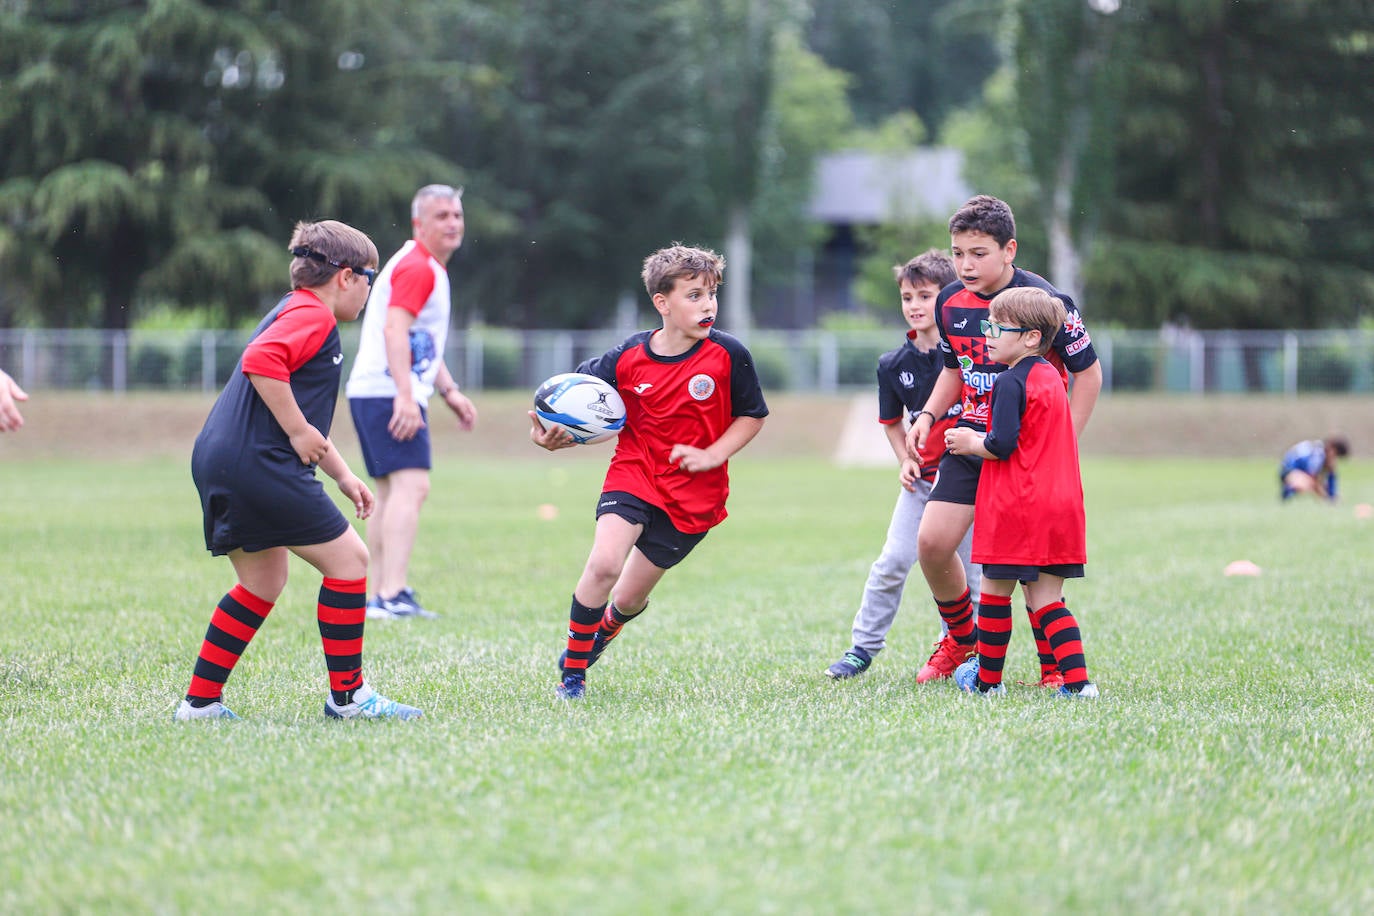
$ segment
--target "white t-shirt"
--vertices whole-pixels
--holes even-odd
[[[383,329],[389,308],[402,308],[416,317],[410,329],[411,385],[417,404],[426,405],[434,390],[434,382],[445,351],[451,312],[451,291],[447,269],[413,238],[406,242],[386,264],[376,279],[362,319],[359,349],[345,389],[348,398],[381,397],[394,398],[397,390],[387,365]]]

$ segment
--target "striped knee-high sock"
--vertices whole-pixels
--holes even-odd
[[[1057,673],[1058,669],[1052,649],[1044,632],[1041,613],[1032,610],[1028,605],[1026,611],[1030,624],[1040,666],[1042,678],[1051,674]]]
[[[330,689],[335,705],[342,706],[352,702],[354,691],[362,685],[362,652],[366,609],[366,578],[344,579],[325,577],[319,592],[317,608],[317,617],[330,684]]]
[[[603,647],[618,635],[625,624],[636,617],[648,607],[642,608],[634,614],[626,615],[612,602],[608,604],[599,622],[599,628]]]
[[[949,635],[960,645],[973,645],[976,640],[974,621],[974,610],[969,589],[965,588],[964,592],[959,598],[947,602],[936,599],[937,609],[946,626]]]
[[[1011,600],[1009,596],[995,596],[984,594],[981,598],[978,611],[977,640],[979,663],[979,688],[984,692],[1001,684],[1006,653],[1012,629]]]
[[[273,604],[254,595],[240,584],[236,584],[219,602],[213,614],[195,666],[186,698],[193,707],[205,707],[221,699],[224,685],[245,650],[272,609]]]
[[[1064,686],[1074,693],[1089,682],[1080,631],[1076,619],[1060,599],[1038,610],[1046,636],[1050,644],[1059,670],[1064,678]]]
[[[593,643],[593,637],[600,625],[607,607],[603,605],[596,607],[589,607],[581,604],[574,595],[571,602],[569,624],[567,635],[567,649],[563,664],[564,674],[585,674]]]

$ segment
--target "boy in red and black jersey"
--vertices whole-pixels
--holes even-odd
[[[950,453],[984,459],[977,492],[972,559],[984,565],[977,628],[977,658],[962,663],[953,676],[964,691],[1001,692],[1003,666],[1012,627],[1010,601],[1018,582],[1024,584],[1034,620],[1038,619],[1063,682],[1059,689],[1063,695],[1095,697],[1098,691],[1089,681],[1078,623],[1062,599],[1064,578],[1082,577],[1086,558],[1085,513],[1075,430],[1062,375],[1044,356],[1066,317],[1063,303],[1040,288],[1020,287],[1003,291],[991,303],[990,318],[981,322],[988,357],[1007,367],[991,390],[986,434],[965,425],[945,432],[945,444]]]
[[[380,696],[362,677],[362,652],[368,552],[365,544],[327,494],[315,473],[317,467],[334,480],[362,519],[374,509],[374,495],[352,471],[329,437],[341,380],[343,355],[337,322],[355,320],[365,306],[379,259],[374,243],[359,230],[334,220],[297,224],[290,245],[293,292],[275,306],[255,329],[237,367],[213,406],[192,451],[192,474],[201,498],[206,546],[214,555],[228,555],[238,581],[215,608],[185,697],[174,714],[177,721],[238,718],[222,701],[225,683],[286,585],[290,552],[300,556],[323,574],[316,610],[330,686],[323,713],[330,718],[417,718],[421,711]]]
[[[1015,267],[1015,220],[1009,207],[999,199],[984,195],[972,198],[950,218],[951,245],[958,281],[943,290],[936,311],[945,367],[921,413],[915,417],[907,439],[912,450],[925,446],[934,419],[956,402],[964,406],[958,425],[982,433],[987,427],[989,393],[1003,367],[989,357],[980,328],[992,298],[1006,288],[1039,288],[1062,300],[1066,310],[1065,324],[1054,334],[1048,359],[1074,378],[1069,400],[1076,433],[1082,434],[1102,386],[1101,368],[1077,306],[1037,275]],[[946,678],[974,652],[974,605],[956,549],[974,522],[974,504],[982,462],[978,456],[945,454],[917,538],[921,566],[948,632],[917,676],[918,683]],[[1042,668],[1042,685],[1057,685],[1059,677],[1038,622],[1032,617]]]
[[[738,339],[713,328],[724,261],[712,251],[676,245],[648,256],[643,271],[644,284],[664,322],[660,329],[636,333],[606,353],[577,367],[579,372],[596,375],[617,388],[626,406],[626,420],[618,439],[598,505],[595,539],[587,563],[573,594],[566,650],[560,657],[559,697],[576,700],[584,695],[586,671],[626,622],[644,611],[651,591],[667,570],[682,560],[727,514],[728,460],[758,433],[768,412],[750,353]],[[532,411],[531,440],[550,451],[574,445],[571,435],[557,425],[544,428]]]

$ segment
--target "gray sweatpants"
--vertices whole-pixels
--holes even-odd
[[[930,482],[917,480],[914,492],[901,488],[891,519],[885,544],[880,555],[871,567],[860,606],[853,622],[853,644],[875,654],[885,647],[885,638],[893,623],[899,608],[907,580],[918,560],[917,534],[932,487]],[[981,566],[970,562],[972,530],[972,526],[956,551],[963,564],[972,599],[977,604],[981,581]],[[942,632],[946,627],[936,615]]]

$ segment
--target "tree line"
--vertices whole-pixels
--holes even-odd
[[[792,286],[825,231],[805,218],[814,161],[829,150],[936,142],[965,150],[969,185],[1011,201],[1018,215],[1022,262],[1079,295],[1099,319],[1145,328],[1169,320],[1201,327],[1313,327],[1357,320],[1374,292],[1374,166],[1366,153],[1374,132],[1374,0],[582,0],[372,0],[366,5],[336,0],[51,0],[5,4],[0,25],[0,325],[127,327],[159,317],[216,327],[246,322],[279,294],[286,275],[285,240],[297,219],[338,218],[363,228],[388,253],[409,235],[408,202],[417,186],[436,181],[465,185],[470,237],[454,262],[459,318],[520,327],[608,325],[618,299],[635,295],[643,253],[676,238],[716,246],[747,272],[727,272],[726,294],[744,311],[753,290]],[[940,224],[867,228],[868,278],[919,246],[948,244]],[[878,281],[867,298],[886,310],[889,291]]]

